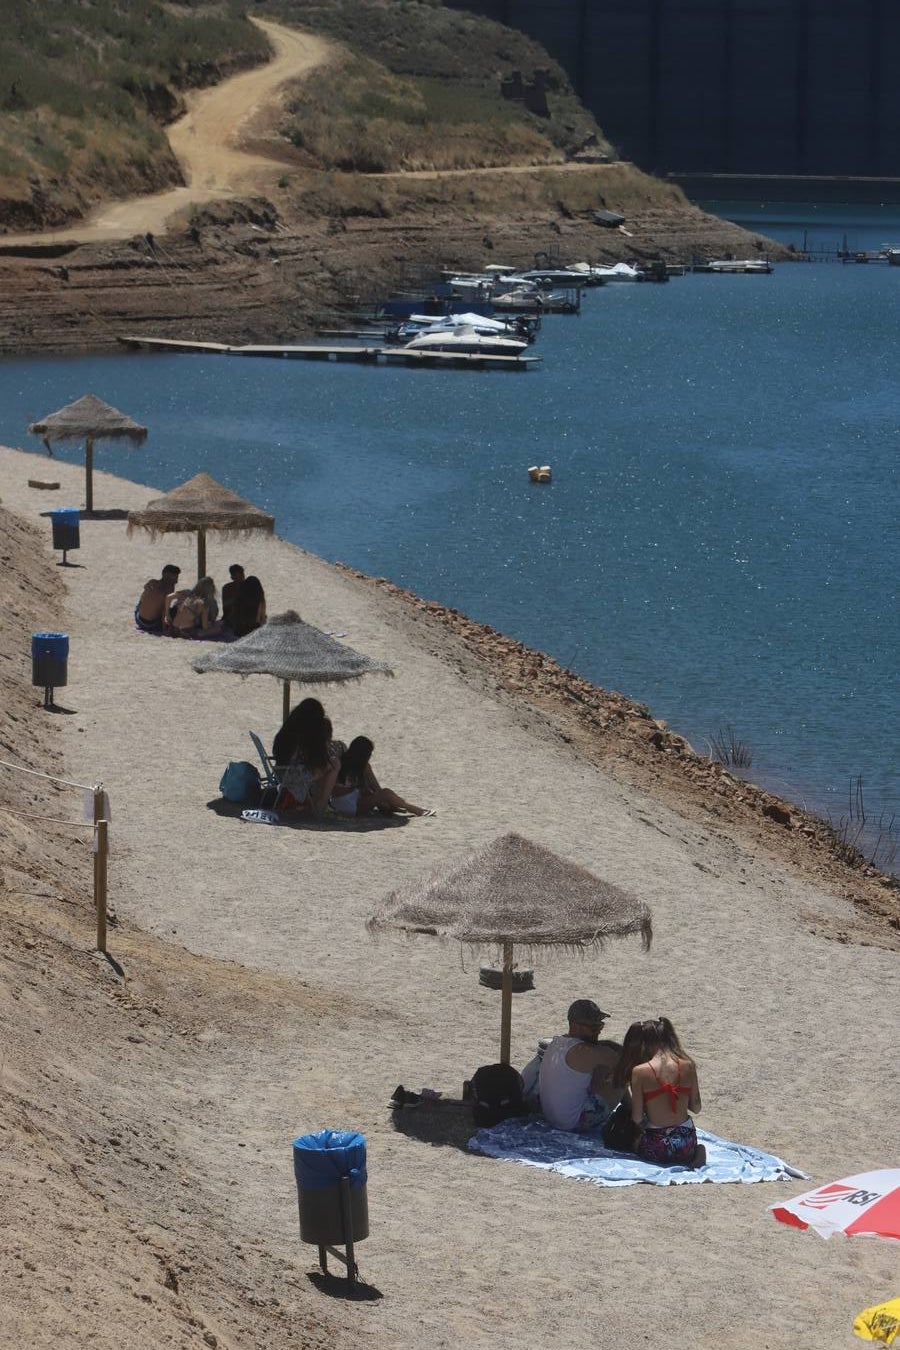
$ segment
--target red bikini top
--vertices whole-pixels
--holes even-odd
[[[680,1094],[690,1095],[690,1087],[681,1085],[681,1062],[677,1060],[677,1077],[675,1082],[662,1082],[652,1064],[648,1064],[658,1085],[656,1088],[644,1092],[644,1102],[648,1101],[655,1097],[668,1094],[673,1114],[678,1114],[678,1098]]]

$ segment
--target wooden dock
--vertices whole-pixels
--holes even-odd
[[[216,355],[380,364],[400,364],[416,367],[441,368],[527,370],[541,363],[541,357],[411,351],[403,348],[346,345],[334,346],[319,344],[289,345],[232,345],[217,343],[125,335],[118,338],[119,342],[130,349]]]

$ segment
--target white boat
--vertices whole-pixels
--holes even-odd
[[[738,274],[748,274],[755,273],[760,274],[773,273],[773,264],[767,259],[725,259],[709,261],[705,270],[715,273]]]
[[[630,282],[638,282],[641,278],[641,274],[638,268],[626,262],[620,262],[615,264],[607,266],[596,264],[581,263],[573,264],[573,269],[586,276],[595,284],[600,284]]]
[[[430,330],[448,328],[470,327],[481,333],[510,332],[512,326],[510,321],[472,313],[461,313],[442,316],[409,315],[408,323],[418,325],[419,329]]]
[[[586,281],[584,273],[569,267],[532,268],[503,278],[508,284],[531,283],[542,289],[566,288],[577,289],[590,283]]]
[[[497,333],[480,333],[468,326],[423,331],[404,345],[402,350],[425,353],[432,352],[449,354],[520,357],[527,353],[528,341]]]

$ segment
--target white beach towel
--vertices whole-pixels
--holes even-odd
[[[562,1175],[589,1180],[600,1186],[624,1186],[646,1183],[664,1186],[704,1182],[755,1182],[806,1178],[807,1174],[777,1157],[748,1146],[734,1143],[698,1129],[697,1138],[707,1149],[707,1163],[702,1167],[694,1169],[682,1166],[662,1167],[641,1161],[636,1156],[605,1149],[598,1137],[557,1130],[540,1118],[506,1120],[493,1128],[480,1130],[468,1142],[469,1149],[487,1156],[554,1171]]]

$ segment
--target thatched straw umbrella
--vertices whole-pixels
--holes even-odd
[[[292,681],[299,683],[335,683],[357,678],[368,673],[393,674],[387,665],[358,652],[304,621],[292,610],[268,619],[267,623],[234,643],[203,655],[193,662],[193,669],[199,673],[214,671],[241,674],[270,674],[283,681],[283,721],[287,718],[290,708],[290,686]]]
[[[457,940],[468,948],[499,947],[503,953],[500,1062],[510,1063],[513,950],[516,944],[530,949],[551,948],[582,952],[600,949],[608,939],[640,934],[645,951],[650,946],[652,931],[650,911],[643,901],[600,879],[587,870],[512,832],[499,838],[461,861],[392,892],[366,925],[371,933],[386,930]]]
[[[206,534],[209,529],[230,536],[245,535],[254,531],[274,533],[274,518],[215,481],[207,473],[199,473],[188,481],[159,498],[151,500],[144,509],[130,512],[128,518],[128,534],[136,527],[146,529],[152,537],[171,532],[197,532],[197,557],[198,579],[206,575]]]
[[[94,441],[102,439],[128,440],[135,445],[143,443],[148,435],[147,429],[92,394],[87,394],[69,405],[28,426],[28,433],[42,435],[48,453],[52,454],[52,441],[85,440],[86,512],[93,512],[93,493],[92,478]]]

